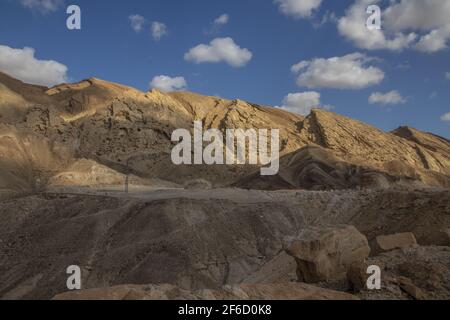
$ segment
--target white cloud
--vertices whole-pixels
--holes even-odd
[[[450,37],[450,24],[444,28],[433,30],[429,33],[421,37],[419,41],[415,44],[414,48],[419,51],[427,53],[432,53],[437,52],[446,48],[447,48],[447,42]]]
[[[204,32],[205,34],[210,35],[216,34],[219,33],[220,29],[224,26],[229,23],[230,18],[228,14],[222,14],[213,21],[209,29]]]
[[[298,74],[297,83],[300,86],[305,86],[309,88],[317,88],[354,89],[361,89],[373,85],[379,84],[384,78],[384,72],[380,69],[376,67],[367,65],[375,58],[370,58],[363,54],[359,53],[355,53],[344,56],[326,59],[322,58],[318,58],[308,61],[302,61],[291,67],[293,73]]]
[[[153,22],[152,23],[151,30],[152,36],[155,41],[159,41],[162,37],[168,34],[168,30],[167,26],[163,23],[155,21]]]
[[[397,32],[404,32],[408,30],[414,30],[421,34],[420,39],[413,47],[417,50],[430,53],[439,51],[447,47],[447,43],[450,38],[450,2],[439,0],[403,0],[391,4],[383,13],[386,22],[385,24],[387,29]]]
[[[167,92],[183,90],[187,88],[187,83],[184,77],[172,77],[164,75],[159,75],[161,76],[155,76],[150,83],[150,87],[153,88],[159,89]]]
[[[307,18],[311,16],[314,10],[320,7],[322,0],[274,0],[274,3],[278,5],[281,12],[286,15],[296,18],[296,19],[301,18]]]
[[[382,30],[368,30],[365,25],[368,16],[365,11],[369,5],[381,3],[381,0],[356,0],[353,5],[349,7],[344,17],[340,18],[338,22],[338,27],[340,34],[350,40],[358,47],[371,50],[376,49],[387,49],[397,51],[407,48],[413,48],[419,51],[431,53],[439,51],[447,47],[447,43],[450,38],[450,1],[434,0],[391,0],[385,9],[382,13]]]
[[[406,98],[402,97],[402,96],[398,91],[394,90],[386,93],[376,92],[370,95],[369,99],[369,103],[371,104],[375,104],[390,105],[402,104],[406,102]]]
[[[222,15],[215,19],[213,24],[218,26],[227,24],[229,21],[229,15],[227,14],[222,14]]]
[[[446,76],[445,74],[447,80],[450,80],[450,72],[446,72]]]
[[[321,105],[320,97],[321,98],[320,93],[313,91],[307,91],[309,92],[295,93],[289,93],[283,100],[283,106],[279,108],[305,116],[306,116],[310,113],[312,109],[319,108],[327,109],[328,110],[334,107],[326,105]]]
[[[427,31],[440,28],[448,24],[450,21],[449,15],[450,11],[450,2],[439,0],[397,0],[395,1],[391,1],[391,5],[388,6],[383,13],[386,27],[395,31],[402,31],[412,29]]]
[[[131,15],[128,17],[130,21],[132,29],[136,32],[141,32],[143,28],[146,21],[146,20],[143,16],[136,14],[135,15]]]
[[[62,64],[52,60],[38,60],[35,56],[35,49],[26,47],[22,49],[15,49],[4,45],[0,45],[0,70],[13,77],[27,83],[47,86],[51,86],[65,82],[67,82],[67,72],[68,68]]]
[[[331,11],[327,11],[322,17],[320,21],[317,21],[313,22],[313,27],[317,29],[328,23],[337,23],[338,19],[335,13]]]
[[[450,122],[450,113],[447,113],[445,114],[441,117],[442,122],[443,121]]]
[[[56,11],[65,4],[63,0],[20,0],[21,4],[26,8],[39,11],[40,12],[45,14],[48,13]]]
[[[252,53],[247,49],[239,47],[232,38],[226,37],[228,38],[217,38],[211,41],[209,45],[201,44],[189,50],[184,56],[185,60],[199,64],[200,63],[212,63],[225,62],[234,67],[241,67],[246,65],[252,58]]]
[[[367,15],[366,12],[368,6],[379,1],[377,0],[358,0],[346,11],[346,15],[338,20],[338,30],[340,34],[353,42],[357,47],[370,50],[379,49],[401,50],[409,46],[416,38],[416,34],[412,33],[408,34],[394,33],[387,38],[383,30],[369,30],[366,26]]]

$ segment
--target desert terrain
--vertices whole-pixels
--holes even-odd
[[[272,107],[185,92],[166,93],[155,89],[148,92],[94,78],[50,88],[26,84],[0,72],[0,299],[334,299],[450,299],[450,140],[405,126],[387,133],[367,124],[318,108],[305,117]],[[257,165],[173,165],[171,161],[172,131],[181,128],[192,130],[193,121],[202,121],[204,129],[280,129],[280,170],[276,176],[261,176]],[[82,270],[82,291],[66,292],[66,267],[77,264]],[[374,265],[381,269],[381,289],[368,290],[366,267]]]

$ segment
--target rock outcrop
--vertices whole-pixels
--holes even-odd
[[[297,237],[286,239],[286,252],[296,260],[297,264],[297,269],[298,281],[309,283],[325,282],[341,278],[346,275],[349,268],[354,264],[362,264],[369,255],[370,251],[367,240],[354,226],[337,226],[322,228],[318,227],[314,228],[304,228]]]
[[[412,247],[417,246],[417,241],[413,233],[398,233],[398,234],[378,236],[373,242],[371,247],[373,255],[377,255],[381,253],[391,251],[397,249],[409,248]]]
[[[360,164],[353,164],[342,159],[334,155],[332,151],[319,146],[307,146],[297,151],[282,157],[280,161],[280,172],[275,176],[261,176],[259,172],[252,174],[237,181],[233,185],[241,188],[267,190],[294,189],[321,190],[334,190],[358,188],[387,188],[391,186],[420,186],[419,181],[400,174],[392,175],[384,171]]]

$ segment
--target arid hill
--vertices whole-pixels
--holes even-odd
[[[271,107],[184,92],[165,93],[157,90],[147,92],[93,78],[76,83],[47,88],[25,84],[0,72],[0,299],[156,299],[381,299],[448,299],[450,295],[450,143],[447,139],[406,127],[400,128],[390,133],[328,111],[314,109],[307,118]],[[170,157],[173,146],[170,135],[177,129],[193,130],[193,121],[202,121],[204,129],[280,129],[280,169],[278,175],[262,177],[257,165],[173,165]],[[383,273],[382,291],[369,291],[361,287],[365,273],[363,262],[380,266]],[[66,294],[67,266],[79,265],[82,275],[82,288],[87,291]],[[298,242],[308,253],[288,251],[287,238]],[[318,272],[326,268],[326,277]]]
[[[279,129],[282,161],[282,172],[278,178],[284,181],[279,187],[302,188],[344,188],[360,186],[377,186],[396,181],[414,181],[433,186],[450,186],[450,142],[443,138],[408,128],[401,128],[391,133],[387,133],[360,122],[323,110],[315,110],[306,118],[278,109],[237,100],[228,100],[185,92],[166,93],[156,90],[141,92],[132,88],[92,78],[75,84],[64,84],[49,89],[26,84],[0,73],[0,142],[2,170],[0,176],[0,186],[4,189],[34,190],[37,184],[44,186],[55,175],[63,172],[80,159],[89,159],[123,174],[132,173],[142,178],[157,178],[180,184],[193,179],[206,179],[216,186],[222,186],[241,183],[242,179],[249,181],[258,168],[254,166],[173,166],[169,156],[172,148],[171,135],[174,130],[180,128],[192,129],[194,120],[202,120],[205,129],[215,128],[223,131],[228,128],[251,129]],[[365,179],[370,174],[374,179]],[[38,141],[39,147],[31,141]]]

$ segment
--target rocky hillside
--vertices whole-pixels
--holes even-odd
[[[450,298],[450,195],[450,141],[405,126],[389,133],[325,110],[313,110],[309,116],[303,117],[278,109],[237,100],[229,100],[186,92],[165,93],[157,90],[146,92],[93,78],[74,84],[64,84],[51,88],[29,85],[0,73],[0,299],[102,299],[255,299],[443,299]],[[280,172],[274,176],[261,177],[258,166],[193,165],[176,166],[171,163],[172,131],[182,128],[193,130],[193,121],[202,121],[204,129],[280,129]],[[385,275],[382,291],[369,292],[362,287],[365,263],[378,264]],[[83,291],[66,295],[66,268],[71,265],[81,266]]]
[[[193,179],[206,179],[215,186],[238,184],[252,189],[252,182],[263,188],[276,188],[276,184],[256,183],[252,177],[258,168],[254,166],[173,166],[169,157],[173,146],[170,138],[173,131],[179,128],[192,129],[194,120],[202,120],[205,129],[215,128],[223,131],[228,128],[251,129],[279,129],[283,172],[276,178],[280,187],[316,189],[345,188],[358,186],[385,185],[399,180],[435,186],[450,186],[450,142],[443,138],[408,128],[401,128],[389,134],[360,122],[323,110],[315,110],[306,118],[278,109],[236,100],[229,100],[186,92],[164,93],[157,90],[141,92],[132,88],[92,78],[75,84],[65,84],[50,88],[25,84],[0,73],[0,187],[4,189],[34,191],[37,187],[44,188],[54,175],[61,174],[81,158],[94,161],[121,174],[132,174],[145,179],[157,178],[180,184]]]
[[[378,236],[395,233],[412,232],[420,245],[450,245],[448,236],[440,236],[450,225],[450,202],[449,191],[401,191],[397,190],[320,192],[290,191],[276,192],[224,189],[187,193],[179,192],[171,196],[163,193],[148,195],[139,199],[104,196],[45,194],[0,201],[0,298],[48,299],[66,290],[66,267],[75,264],[82,268],[84,288],[99,288],[128,284],[170,284],[186,290],[219,289],[224,285],[238,285],[244,283],[288,283],[296,279],[295,261],[283,253],[285,237],[296,237],[304,228],[352,224],[372,243]],[[332,289],[347,289],[326,285]]]

